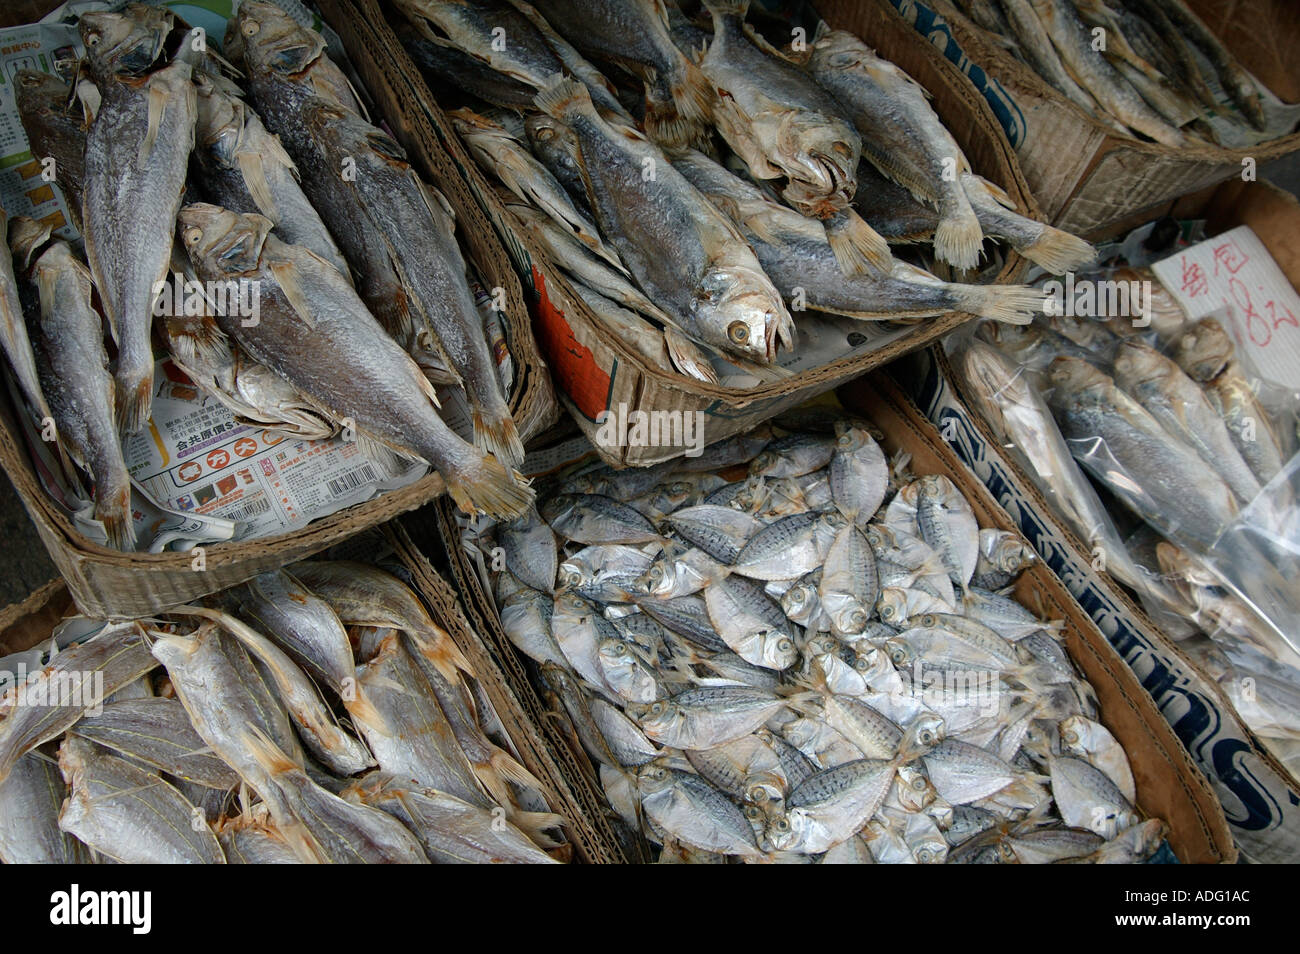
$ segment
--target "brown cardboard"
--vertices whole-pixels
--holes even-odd
[[[703,414],[706,440],[711,443],[752,427],[778,413],[939,338],[971,317],[954,312],[920,323],[901,338],[869,353],[853,354],[775,384],[745,390],[703,384],[647,365],[581,303],[555,265],[525,236],[458,139],[447,118],[385,21],[376,0],[323,0],[333,23],[359,21],[355,32],[370,31],[379,47],[388,47],[391,74],[413,77],[405,115],[424,117],[433,126],[476,199],[501,235],[531,294],[536,335],[568,409],[605,459],[616,466],[647,465],[683,454],[682,447],[605,447],[596,438],[598,415],[617,408]],[[1007,190],[1024,214],[1037,215],[1037,209],[1011,150],[986,103],[958,71],[897,17],[867,4],[840,4],[834,23],[865,35],[880,54],[899,64],[932,94],[935,109],[966,152],[975,169]],[[1024,262],[1011,253],[997,281],[1012,282],[1023,272]]]
[[[1014,597],[1045,615],[1065,620],[1063,636],[1068,653],[1095,688],[1100,706],[1100,719],[1128,751],[1136,780],[1139,808],[1147,815],[1164,819],[1170,826],[1169,842],[1181,861],[1191,863],[1228,863],[1236,860],[1236,850],[1218,799],[1136,677],[1060,581],[1040,564],[1023,573],[1016,583]],[[866,416],[883,434],[882,445],[886,452],[907,451],[914,474],[942,473],[952,479],[972,506],[981,526],[1016,531],[1013,522],[988,491],[945,444],[935,428],[885,374],[877,373],[842,386],[837,393],[843,405]],[[494,648],[504,673],[518,694],[534,697],[520,655],[505,636],[483,579],[460,547],[460,528],[445,501],[402,519],[404,524],[425,523],[433,512],[439,516],[441,539],[431,540],[428,532],[412,533],[423,548],[436,547],[450,565],[465,605],[473,612],[477,629]],[[563,712],[536,716],[557,759],[582,763],[570,770],[579,778],[595,774],[585,755],[575,756]]]
[[[1027,128],[1016,156],[1047,219],[1065,230],[1091,236],[1129,215],[1150,210],[1176,198],[1243,174],[1243,160],[1254,159],[1257,166],[1300,149],[1300,132],[1247,149],[1227,149],[1201,142],[1175,148],[1118,137],[1051,87],[1006,50],[988,41],[980,30],[957,12],[943,14],[962,53],[1000,83],[1020,108]],[[1293,65],[1300,42],[1300,16],[1291,0],[1242,0],[1227,4],[1214,0],[1189,0],[1189,5],[1257,77],[1285,102],[1300,101],[1300,87]],[[902,23],[916,19],[914,10],[905,19],[888,0],[818,0],[817,6],[827,16],[860,6],[877,6]]]
[[[409,486],[332,515],[293,532],[242,543],[219,543],[206,548],[203,570],[193,570],[195,557],[192,553],[128,554],[91,543],[79,533],[43,491],[14,423],[14,410],[7,399],[0,398],[0,459],[78,606],[89,615],[104,617],[136,617],[229,587],[264,571],[297,561],[441,495],[446,487],[435,472]],[[504,287],[506,305],[503,317],[517,371],[508,405],[525,440],[550,426],[559,415],[546,366],[536,348],[518,279],[506,254],[428,127],[401,122],[401,79],[386,75],[381,58],[364,52],[357,62],[382,117],[392,117],[418,171],[445,194],[456,215],[468,254],[489,287]],[[11,6],[0,15],[0,24],[29,22],[56,5],[52,0],[34,0],[15,11]],[[332,24],[346,37],[353,35],[344,24]]]

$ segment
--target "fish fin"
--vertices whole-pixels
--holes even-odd
[[[549,812],[515,812],[510,817],[510,822],[517,828],[531,841],[540,848],[547,849],[560,847],[565,843],[545,834],[546,830],[565,827],[569,824],[564,816]]]
[[[146,374],[139,382],[124,381],[119,377],[116,381],[116,421],[120,434],[130,434],[143,430],[150,418],[153,386],[153,370],[151,366]]]
[[[454,230],[456,225],[456,213],[443,193],[417,176],[413,176],[419,192],[436,220],[440,214],[448,220],[448,230]]]
[[[279,748],[277,744],[258,726],[250,725],[240,736],[241,741],[261,768],[272,776],[291,771],[301,771],[301,767]]]
[[[299,279],[297,267],[292,261],[270,261],[269,267],[281,290],[300,319],[311,329],[315,330],[316,322],[311,312],[310,305],[302,289]],[[335,270],[330,266],[331,271]]]
[[[944,209],[935,231],[933,246],[937,257],[959,269],[972,269],[978,265],[983,238],[983,231],[975,214],[961,192],[962,199],[959,207]]]
[[[472,412],[474,444],[481,450],[491,454],[503,463],[513,467],[520,466],[524,457],[524,447],[515,423],[508,410],[503,407],[500,413],[493,413],[490,409],[475,405]]]
[[[973,173],[962,177],[963,186],[968,193],[973,189],[981,189],[986,192],[999,204],[1011,211],[1018,211],[1015,201],[1001,186]]]
[[[95,517],[102,523],[107,534],[109,546],[120,551],[133,552],[136,548],[136,535],[131,516],[130,493],[129,484],[114,491],[101,500],[97,489],[95,505]]]
[[[391,470],[398,469],[389,465],[403,459],[410,459],[410,454],[390,446],[372,437],[366,432],[359,430],[355,430],[354,439],[360,451],[365,455]]]
[[[472,515],[479,510],[499,519],[521,517],[535,501],[535,493],[525,480],[510,472],[493,457],[484,457],[470,463],[459,475],[446,473],[441,474],[448,487],[448,493],[462,512]]]
[[[391,735],[391,729],[383,715],[373,704],[358,680],[354,680],[353,685],[354,689],[351,700],[345,699],[343,703],[345,709],[354,720],[368,727],[377,728],[382,732]]]
[[[413,628],[406,631],[420,655],[437,669],[440,675],[450,683],[455,684],[462,674],[473,676],[473,669],[469,661],[448,633],[433,623],[422,630]]]
[[[147,92],[148,108],[147,128],[144,138],[140,144],[137,156],[140,163],[145,163],[151,155],[159,133],[166,109],[168,93],[162,86],[150,84]]]
[[[94,122],[102,102],[102,97],[97,87],[89,79],[81,79],[76,83],[75,94],[82,107],[84,123],[87,127]]]
[[[499,777],[505,781],[516,785],[522,788],[531,789],[540,793],[544,791],[545,787],[541,781],[512,755],[503,749],[494,745],[490,760],[491,765]],[[510,804],[506,801],[501,804]]]
[[[1038,238],[1018,250],[1021,255],[1057,276],[1080,268],[1096,261],[1098,253],[1096,248],[1084,240],[1072,234],[1047,225]]]
[[[978,285],[954,285],[949,286],[958,302],[959,309],[979,316],[1011,324],[1025,325],[1029,323],[1036,314],[1043,314],[1046,300],[1041,290],[1026,286]]]
[[[539,109],[561,122],[566,122],[579,116],[598,117],[588,90],[579,81],[557,74],[534,98]]]
[[[887,242],[864,220],[849,208],[824,223],[826,237],[842,270],[845,275],[880,273],[888,276],[892,266],[892,255]]]
[[[663,334],[668,353],[674,367],[682,373],[698,380],[716,384],[718,380],[716,373],[701,348],[679,329],[673,326],[665,326]]]
[[[241,151],[236,156],[236,160],[248,190],[259,212],[273,220],[279,221],[279,214],[266,173],[263,154]]]
[[[420,370],[417,363],[416,368],[419,373],[420,380],[418,384],[421,390],[429,399],[434,406],[440,410],[442,406],[435,387],[432,381]],[[459,377],[456,383],[460,383]]]

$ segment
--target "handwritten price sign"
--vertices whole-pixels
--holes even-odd
[[[1231,320],[1229,330],[1239,348],[1262,376],[1290,387],[1300,387],[1300,296],[1249,226],[1241,226],[1185,250],[1152,266],[1155,273],[1194,320],[1226,308]]]

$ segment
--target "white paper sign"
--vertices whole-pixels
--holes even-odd
[[[1257,236],[1248,226],[1241,226],[1181,251],[1153,266],[1153,271],[1194,320],[1226,307],[1231,317],[1230,335],[1260,375],[1289,388],[1300,388],[1300,297]]]

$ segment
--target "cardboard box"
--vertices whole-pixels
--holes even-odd
[[[366,24],[379,47],[389,47],[390,73],[412,77],[405,114],[429,121],[464,176],[468,186],[501,236],[530,294],[537,340],[551,367],[564,402],[603,458],[615,466],[647,465],[684,454],[684,447],[607,446],[596,437],[602,413],[648,411],[699,416],[708,444],[750,428],[776,414],[930,342],[970,318],[954,312],[912,326],[877,348],[861,347],[833,361],[777,383],[743,389],[710,385],[650,366],[596,318],[577,296],[557,267],[526,237],[457,137],[449,121],[392,32],[375,0],[322,0],[336,26],[346,10]],[[962,146],[975,169],[1007,190],[1024,213],[1035,217],[1038,213],[1014,156],[987,105],[959,72],[894,14],[867,4],[838,4],[832,23],[866,36],[879,53],[902,67],[932,94],[934,108]],[[1013,282],[1023,271],[1024,263],[1011,252],[996,281]]]
[[[0,397],[0,463],[10,476],[45,545],[83,613],[100,617],[136,617],[220,590],[266,571],[301,559],[436,498],[446,489],[441,478],[433,472],[411,485],[334,514],[292,532],[239,543],[221,543],[205,548],[203,570],[194,570],[195,556],[187,552],[125,553],[89,542],[44,492],[15,424],[14,409],[6,397]],[[524,439],[549,427],[559,415],[545,364],[537,350],[519,282],[507,256],[436,139],[428,129],[393,120],[420,174],[442,191],[455,210],[466,251],[489,287],[506,288],[504,318],[517,373],[508,404]],[[383,117],[400,117],[401,79],[388,76],[382,66],[365,62],[365,81]],[[0,13],[0,25],[29,22],[58,4],[39,1]],[[342,34],[348,24],[335,23]]]
[[[1185,863],[1230,863],[1238,857],[1219,799],[1136,675],[1054,573],[1040,563],[1026,571],[1016,581],[1014,598],[1048,616],[1066,621],[1062,634],[1067,651],[1097,692],[1101,720],[1126,749],[1136,779],[1138,804],[1145,815],[1162,818],[1170,827],[1169,843],[1177,857]],[[918,475],[939,473],[948,476],[971,504],[981,526],[1018,531],[1017,523],[944,441],[923,414],[885,374],[877,373],[844,386],[837,393],[843,405],[871,420],[884,435],[881,445],[889,455],[901,450],[911,454],[911,470]],[[476,622],[486,641],[496,645],[503,671],[520,680],[526,679],[519,655],[501,630],[488,585],[460,546],[460,529],[453,512],[443,501],[403,520],[424,520],[432,511],[440,514],[441,540],[431,544],[428,534],[415,535],[420,546],[440,545],[467,607],[477,608]],[[550,718],[540,718],[558,752],[572,747],[559,727],[568,721],[562,713],[552,713]]]
[[[583,792],[581,778],[575,786],[565,766],[557,764],[551,757],[535,717],[540,708],[527,685],[523,701],[516,693],[511,681],[496,660],[494,650],[479,636],[463,609],[456,592],[413,543],[403,527],[394,520],[378,528],[409,575],[413,587],[437,623],[443,627],[471,663],[478,679],[507,733],[513,754],[541,783],[549,808],[567,819],[566,834],[574,849],[576,862],[608,861],[608,853],[598,826],[589,820],[591,792]],[[56,623],[77,611],[65,583],[55,580],[22,602],[0,609],[0,656],[26,650],[47,639]]]
[[[1091,554],[1075,534],[1055,517],[1045,499],[1021,468],[1005,455],[984,419],[972,413],[959,381],[938,347],[908,362],[908,368],[892,369],[941,433],[954,454],[972,470],[1014,519],[1018,528],[1070,590],[1150,694],[1222,801],[1241,853],[1250,860],[1274,863],[1293,862],[1300,857],[1300,784],[1251,733],[1217,685],[1197,667],[1110,576],[1093,570]],[[1300,261],[1292,238],[1300,229],[1300,203],[1266,184],[1231,181],[1198,196],[1186,198],[1169,210],[1183,217],[1207,217],[1210,235],[1243,223],[1251,226],[1275,255],[1293,283],[1300,287]]]
[[[939,19],[925,0],[867,0],[866,6],[882,6],[927,37],[989,100],[1009,137],[1034,194],[1048,220],[1062,229],[1089,236],[1130,214],[1145,211],[1183,195],[1243,174],[1243,161],[1254,160],[1251,169],[1300,149],[1300,132],[1246,149],[1229,149],[1199,142],[1176,148],[1120,137],[1065,98],[1006,50],[989,41],[968,20],[958,15]],[[1227,4],[1213,0],[1188,0],[1188,4],[1219,37],[1233,54],[1284,102],[1300,102],[1300,83],[1292,64],[1300,48],[1300,8],[1288,0],[1248,0]],[[821,0],[818,7],[825,12],[864,5],[861,0]]]

